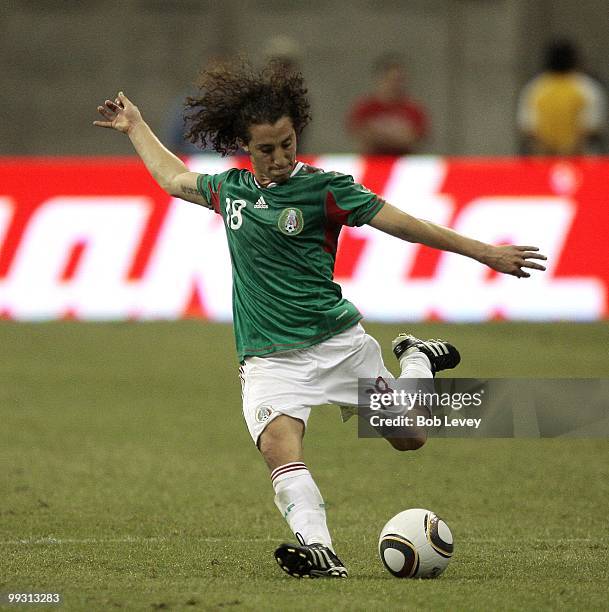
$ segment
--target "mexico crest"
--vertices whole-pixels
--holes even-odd
[[[268,420],[274,410],[269,406],[264,405],[259,407],[256,411],[255,418],[257,422],[262,423]]]
[[[278,220],[278,227],[282,233],[291,236],[299,234],[302,230],[304,225],[303,216],[301,210],[297,208],[286,208],[281,213]]]

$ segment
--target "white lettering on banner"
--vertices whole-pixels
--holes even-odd
[[[0,247],[4,242],[4,240],[9,227],[12,215],[14,209],[14,205],[12,199],[7,197],[0,197]]]
[[[344,231],[355,232],[357,236],[365,236],[366,242],[364,253],[351,279],[342,282],[346,296],[350,296],[363,311],[366,316],[380,317],[404,318],[406,312],[411,317],[410,301],[396,302],[389,297],[396,288],[400,291],[405,288],[419,249],[418,245],[402,241],[365,225],[355,230],[346,227]],[[439,158],[400,158],[395,163],[382,196],[392,205],[412,215],[443,225],[448,224],[453,213],[454,207],[451,197],[437,194],[446,173],[445,163]],[[388,313],[394,309],[395,314]]]
[[[49,200],[35,212],[23,235],[7,280],[3,286],[1,309],[7,309],[15,319],[37,319],[54,318],[71,312],[79,318],[107,319],[122,318],[128,315],[133,298],[126,276],[141,237],[142,229],[150,211],[150,201],[144,197],[76,197],[60,196]],[[82,252],[72,277],[62,282],[61,278],[76,245],[82,245]]]
[[[157,235],[143,237],[154,203],[144,196],[59,196],[39,204],[25,228],[5,278],[0,278],[0,311],[18,319],[57,318],[69,313],[81,319],[179,318],[193,302],[200,302],[204,315],[213,320],[231,320],[231,267],[223,219],[207,209],[173,199]],[[396,160],[382,195],[392,204],[414,215],[445,225],[451,223],[458,232],[492,243],[537,244],[548,257],[548,271],[524,280],[492,273],[488,268],[459,255],[441,253],[432,279],[411,276],[419,246],[395,239],[369,227],[343,229],[363,242],[363,248],[354,255],[349,279],[339,278],[345,293],[371,320],[424,320],[432,314],[448,321],[482,321],[497,315],[518,319],[596,319],[605,316],[605,286],[601,278],[584,276],[554,277],[556,266],[563,253],[578,205],[565,194],[560,197],[480,197],[465,205],[453,223],[455,204],[450,196],[439,194],[450,163],[438,158]],[[352,174],[357,182],[365,178],[366,170],[364,158],[345,156],[315,159],[315,165]],[[0,246],[4,241],[17,203],[7,197],[0,197]],[[149,245],[149,238],[154,243],[140,278],[127,278],[141,244]],[[230,167],[230,160],[189,159],[190,168],[218,173]]]
[[[137,314],[142,318],[176,318],[182,314],[192,295],[193,291],[197,292],[209,317],[216,320],[230,320],[232,315],[231,296],[232,275],[224,225],[220,216],[206,209],[174,199],[159,235],[153,254],[142,279],[139,293]]]
[[[346,283],[341,279],[347,296],[352,295],[358,305],[365,310],[376,313],[386,311],[391,300],[388,296],[398,287],[405,288],[408,282],[407,278],[413,267],[419,249],[418,245],[402,241],[368,226],[356,230],[348,229],[360,237],[365,236],[366,240],[364,252],[352,277]],[[420,216],[436,223],[445,225],[449,222],[453,209],[450,199],[442,196],[425,196],[410,202],[410,206],[405,205],[399,206],[415,216]],[[403,303],[394,305],[402,313],[411,309]],[[359,293],[357,299],[350,293],[353,288]],[[365,297],[365,305],[360,300],[360,295]]]
[[[221,157],[220,155],[209,153],[193,156],[186,159],[186,163],[190,171],[210,175],[222,173],[234,167],[232,162],[232,158],[228,157]]]
[[[413,211],[412,207],[417,205],[418,197],[431,197],[439,193],[448,169],[446,163],[442,158],[430,157],[415,158],[411,157],[404,157],[397,160],[393,166],[391,174],[382,195],[387,201],[408,211]]]
[[[448,320],[482,320],[499,312],[508,318],[523,319],[559,319],[563,317],[589,319],[602,316],[604,301],[604,289],[600,282],[592,278],[556,279],[553,275],[571,226],[576,210],[575,205],[566,197],[485,197],[473,200],[457,219],[454,227],[456,231],[492,244],[505,243],[521,245],[537,245],[548,258],[546,265],[547,271],[542,274],[532,272],[531,278],[525,281],[501,274],[488,281],[488,269],[472,260],[452,254],[443,254],[436,277],[438,289],[451,299],[437,300],[436,311]]]
[[[557,279],[552,277],[552,271],[560,255],[572,221],[574,209],[565,198],[504,198],[480,198],[468,206],[456,220],[455,230],[491,243],[538,244],[548,257],[548,271],[524,281],[501,273],[489,280],[490,269],[471,259],[451,253],[442,253],[434,278],[417,280],[407,278],[408,269],[398,267],[411,259],[390,254],[390,244],[372,228],[366,228],[367,238],[366,257],[379,261],[385,256],[385,264],[378,266],[375,280],[372,273],[365,279],[357,271],[353,279],[342,283],[345,296],[354,301],[366,316],[379,320],[423,320],[433,313],[448,321],[482,321],[499,314],[516,319],[544,319],[579,318],[585,320],[603,317],[604,289],[601,282],[593,278]],[[403,244],[404,249],[409,251],[412,247]]]

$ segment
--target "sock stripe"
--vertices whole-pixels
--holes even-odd
[[[300,470],[308,470],[305,464],[301,462],[292,462],[278,467],[273,470],[271,474],[271,479],[273,483],[278,477],[288,473]]]
[[[305,467],[293,467],[274,475],[271,479],[273,485],[274,485],[285,477],[295,472],[299,472],[308,473],[308,469]]]

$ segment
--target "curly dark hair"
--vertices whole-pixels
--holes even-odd
[[[198,81],[199,95],[186,98],[184,121],[186,129],[185,138],[201,148],[211,145],[215,151],[225,156],[236,153],[240,147],[240,141],[247,143],[250,139],[249,129],[251,125],[268,123],[273,124],[283,116],[290,116],[296,133],[300,134],[311,118],[309,111],[310,107],[302,74],[288,70],[278,62],[270,62],[261,70],[257,70],[246,60],[242,58],[230,63],[221,63],[201,73]]]

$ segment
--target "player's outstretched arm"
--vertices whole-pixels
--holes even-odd
[[[158,184],[169,194],[197,204],[208,205],[198,191],[197,186],[198,173],[190,172],[184,163],[176,156],[163,146],[143,119],[139,109],[120,91],[115,101],[107,100],[96,109],[104,119],[92,122],[95,126],[112,129],[128,135],[135,149]]]
[[[547,260],[545,256],[537,252],[539,248],[532,246],[521,246],[511,245],[495,246],[465,237],[450,229],[412,216],[386,203],[370,222],[370,225],[384,232],[410,242],[423,244],[433,248],[457,253],[474,259],[499,272],[525,278],[531,277],[523,268],[539,270],[545,270],[544,266],[532,260]]]

